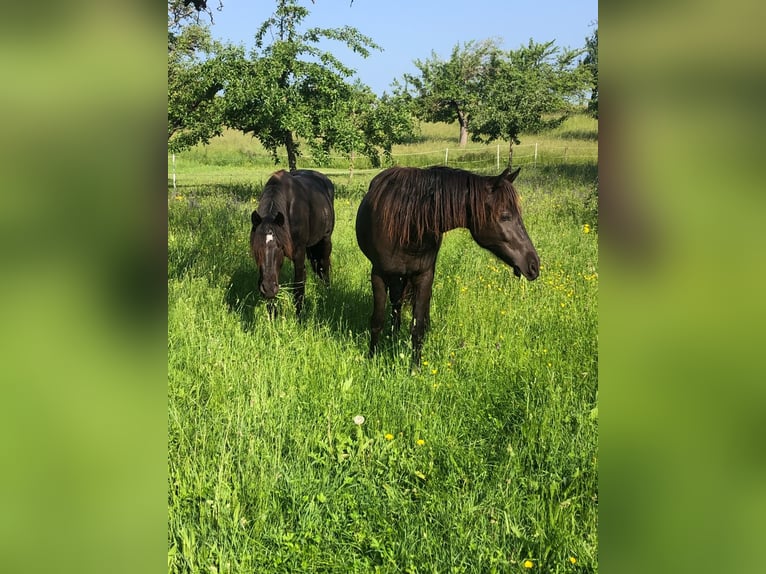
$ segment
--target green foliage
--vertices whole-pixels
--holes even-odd
[[[289,168],[296,169],[302,141],[320,161],[334,149],[352,157],[358,152],[369,157],[374,165],[380,165],[379,148],[389,154],[391,146],[410,134],[412,125],[405,108],[393,99],[377,100],[368,88],[358,83],[351,85],[346,80],[354,73],[330,53],[319,50],[315,45],[321,37],[343,42],[355,52],[367,57],[371,49],[380,49],[372,40],[350,27],[331,29],[312,28],[300,32],[300,25],[309,12],[291,0],[278,1],[277,12],[263,24],[256,35],[256,49],[239,74],[227,87],[227,125],[256,136],[277,162],[279,149],[286,149]],[[264,41],[270,31],[275,40],[265,47]]]
[[[487,103],[474,118],[472,137],[475,141],[502,139],[510,142],[509,164],[511,160],[512,145],[520,143],[519,136],[522,132],[536,133],[558,126],[575,108],[576,101],[570,100],[582,95],[587,77],[583,68],[575,64],[579,51],[566,50],[561,51],[551,42],[540,44],[530,40],[528,45],[507,53],[493,56],[481,89],[483,98]]]
[[[577,65],[576,59],[582,51],[560,50],[551,42],[540,44],[530,40],[529,45],[503,53],[492,39],[478,43],[473,41],[456,45],[449,60],[443,61],[434,54],[426,61],[415,60],[420,75],[404,75],[404,86],[397,85],[397,91],[407,96],[418,117],[429,122],[451,122],[457,120],[460,127],[460,146],[465,145],[469,132],[473,141],[485,142],[500,139],[519,144],[519,133],[536,133],[557,126],[577,107],[585,89],[590,72],[584,65]],[[509,152],[509,165],[512,152],[512,146]]]
[[[355,84],[349,98],[341,103],[340,115],[333,117],[334,132],[328,129],[328,133],[337,133],[338,137],[324,139],[326,145],[323,151],[328,155],[333,149],[349,158],[351,167],[354,166],[357,151],[369,159],[373,167],[381,166],[380,149],[386,159],[390,161],[393,146],[412,138],[415,128],[414,121],[407,104],[401,97],[384,95],[378,99],[366,86]]]
[[[588,103],[588,111],[594,117],[598,118],[598,28],[596,28],[591,36],[586,39],[586,55],[583,61],[583,66],[587,69],[591,76],[591,96]]]
[[[320,51],[316,45],[321,38],[343,42],[355,52],[364,56],[379,48],[372,39],[347,26],[332,29],[314,28],[301,30],[301,24],[310,12],[293,0],[279,0],[274,15],[265,21],[256,33],[256,49],[247,57],[242,47],[211,43],[207,26],[193,20],[195,9],[180,0],[169,3],[168,138],[170,152],[178,152],[221,134],[225,125],[254,135],[271,154],[274,163],[280,163],[280,151],[285,150],[288,167],[295,169],[303,144],[310,149],[314,158],[324,164],[331,150],[344,153],[352,164],[357,154],[367,157],[371,165],[380,166],[382,154],[389,158],[392,146],[412,137],[414,127],[408,106],[401,98],[385,96],[379,99],[364,84],[346,82],[354,73],[329,52]],[[276,38],[271,44],[266,44],[266,37]]]
[[[196,144],[209,142],[210,138],[220,134],[223,126],[224,108],[220,92],[225,85],[227,77],[232,71],[227,64],[229,60],[224,51],[210,40],[209,29],[202,25],[191,24],[182,28],[179,33],[169,33],[168,56],[168,147],[170,151],[180,151]],[[217,49],[220,53],[212,54]]]
[[[419,118],[428,122],[452,122],[457,120],[461,128],[460,137],[460,144],[465,145],[471,118],[484,103],[479,88],[491,57],[499,50],[494,40],[485,40],[481,42],[467,41],[461,47],[458,43],[453,49],[449,60],[441,60],[434,52],[428,60],[415,60],[415,65],[421,71],[419,75],[404,74],[405,87],[397,86],[398,90],[409,95],[412,100],[414,111]]]
[[[598,451],[597,352],[598,233],[588,215],[572,206],[596,184],[594,165],[562,164],[523,170],[517,182],[523,201],[525,224],[541,255],[542,273],[536,282],[521,281],[460,229],[446,234],[437,265],[431,327],[425,343],[422,370],[413,376],[409,370],[409,342],[406,331],[384,337],[379,357],[366,359],[371,301],[368,263],[356,245],[353,216],[373,173],[361,174],[348,183],[338,176],[332,283],[327,289],[309,273],[303,319],[295,320],[288,292],[278,301],[279,315],[271,321],[257,292],[257,271],[248,254],[249,216],[269,170],[221,168],[219,175],[168,194],[168,572],[523,572],[526,559],[540,572],[597,572]],[[282,283],[290,283],[290,263],[283,268]],[[244,181],[232,182],[234,172]]]
[[[228,71],[223,61],[214,54],[222,48],[211,40],[209,27],[200,19],[199,12],[206,12],[212,20],[212,14],[206,3],[187,0],[168,0],[168,151],[177,152],[189,148],[199,143],[207,144],[212,137],[220,135],[223,125],[223,106],[220,92],[224,85]]]

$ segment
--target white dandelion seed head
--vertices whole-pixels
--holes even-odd
[[[365,421],[365,417],[361,415],[358,415],[353,418],[353,420],[354,424],[359,425],[361,426]]]

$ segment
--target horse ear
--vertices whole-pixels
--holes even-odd
[[[511,183],[516,179],[519,173],[521,168],[519,167],[512,171],[508,168],[503,172],[502,177],[507,180],[510,184]]]
[[[278,226],[283,226],[285,221],[284,216],[281,212],[280,213],[279,211],[274,219],[274,223]]]
[[[262,220],[260,216],[257,212],[258,211],[253,211],[251,215],[251,220],[252,224],[254,227],[258,226],[261,222]]]
[[[520,171],[520,167],[519,167],[512,171],[510,167],[507,167],[496,179],[494,185],[495,186],[501,185],[504,181],[511,183],[515,180],[518,175]]]

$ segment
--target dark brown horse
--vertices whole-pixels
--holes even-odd
[[[374,354],[384,322],[387,291],[391,301],[393,330],[398,330],[403,296],[406,290],[412,297],[413,312],[411,327],[413,368],[419,366],[424,335],[430,321],[430,305],[436,260],[444,233],[457,227],[468,228],[476,243],[493,253],[512,268],[517,276],[523,275],[530,281],[538,277],[540,266],[539,258],[523,224],[516,190],[512,184],[520,171],[508,169],[498,176],[481,176],[464,170],[438,167],[424,169],[399,167],[385,170],[373,179],[359,207],[356,220],[357,241],[362,251],[372,263],[371,279],[374,303],[371,320],[370,356]]]
[[[280,170],[273,174],[265,185],[257,210],[253,211],[251,218],[250,248],[259,270],[259,290],[263,297],[270,301],[274,299],[279,289],[279,275],[285,256],[294,262],[294,299],[297,315],[301,312],[304,297],[306,276],[305,261],[307,254],[314,271],[320,279],[329,284],[330,276],[331,235],[334,228],[334,187],[331,181],[321,173],[309,170],[297,170],[290,172]]]

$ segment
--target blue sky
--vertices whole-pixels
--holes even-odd
[[[383,52],[373,51],[367,59],[351,53],[342,42],[326,41],[321,48],[332,53],[346,65],[356,70],[358,78],[379,95],[390,90],[392,80],[401,78],[404,73],[417,73],[413,60],[430,58],[432,51],[446,59],[456,44],[471,40],[499,39],[502,49],[515,49],[533,39],[537,42],[554,41],[558,47],[582,48],[596,26],[598,14],[598,0],[527,0],[523,2],[512,0],[355,0],[351,6],[349,0],[303,0],[302,4],[310,10],[310,14],[303,23],[305,27],[333,28],[348,25],[356,28],[383,48]],[[221,12],[214,11],[214,23],[211,28],[214,38],[252,47],[255,32],[263,21],[273,12],[276,4],[273,0],[223,0],[224,7]]]

